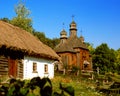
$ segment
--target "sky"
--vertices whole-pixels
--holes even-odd
[[[68,37],[69,35],[69,25],[72,21],[72,16],[74,16],[74,21],[76,22],[78,31],[77,32],[78,37],[82,36],[81,35],[85,38],[85,42],[87,42],[92,43],[94,48],[95,48],[103,43],[107,43],[109,48],[115,49],[116,51],[119,47],[120,49],[120,0],[23,0],[27,9],[28,9],[32,12],[31,13],[29,17],[32,19],[32,23],[33,27],[36,31],[43,32],[46,36],[47,37],[52,39],[55,38],[60,38],[60,33],[63,29],[63,28],[67,31]],[[0,0],[0,18],[4,18],[5,17],[11,19],[16,16],[14,8],[18,3],[19,0]],[[64,26],[63,24],[64,22]],[[82,33],[81,31],[82,29]]]

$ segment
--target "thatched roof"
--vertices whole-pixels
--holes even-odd
[[[88,50],[87,46],[83,43],[82,43],[81,39],[76,36],[72,36],[74,37],[70,37],[65,41],[67,42],[61,43],[60,44],[56,46],[54,50],[57,52],[77,52],[73,49],[77,48],[79,48],[83,49]]]
[[[0,21],[0,47],[1,49],[4,45],[5,48],[8,48],[12,50],[15,50],[25,53],[25,55],[30,55],[40,57],[52,59],[58,59],[58,56],[51,48],[44,44],[35,37],[30,33],[26,31],[7,23],[2,21]]]

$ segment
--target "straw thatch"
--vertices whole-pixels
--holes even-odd
[[[30,33],[26,31],[12,25],[2,21],[0,21],[0,48],[3,48],[3,46],[7,49],[18,51],[22,52],[24,55],[28,55],[40,57],[52,59],[58,59],[58,55],[49,47],[41,42],[35,37]]]

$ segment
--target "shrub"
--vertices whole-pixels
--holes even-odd
[[[64,86],[64,85],[60,83],[60,87],[59,87],[61,91],[62,92],[57,93],[59,92],[54,92],[51,80],[48,78],[42,78],[42,79],[39,77],[36,77],[32,78],[29,82],[25,80],[22,81],[22,80],[11,79],[9,83],[10,84],[2,85],[0,88],[0,96],[66,96],[65,94],[69,94],[67,96],[69,95],[70,96],[74,96],[74,88],[71,86]]]

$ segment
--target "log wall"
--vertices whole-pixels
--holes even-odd
[[[10,69],[9,65],[9,61],[10,57],[9,59],[3,56],[0,56],[0,76],[8,76],[9,72],[9,67]],[[23,64],[22,60],[16,60],[18,59],[14,60],[17,62],[17,73],[16,71],[17,75],[16,78],[23,78]]]
[[[23,78],[23,61],[22,60],[18,60],[18,76],[16,77],[20,78]]]
[[[0,75],[4,76],[8,75],[8,59],[6,57],[2,56],[0,56]]]

